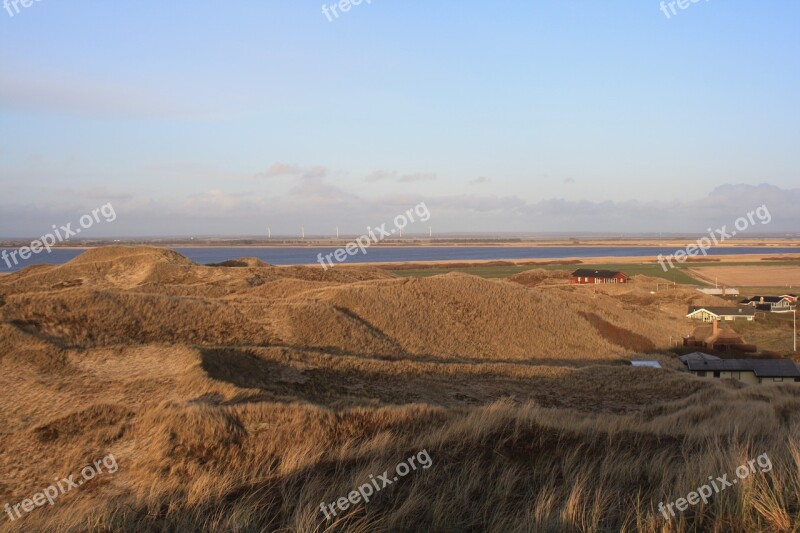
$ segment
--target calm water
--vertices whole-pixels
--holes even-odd
[[[676,248],[654,247],[573,247],[569,248],[553,247],[422,247],[418,248],[369,248],[366,255],[359,252],[353,256],[348,256],[347,263],[465,260],[541,259],[559,259],[569,257],[619,257],[668,255],[675,252]],[[318,254],[334,253],[335,248],[303,248],[299,247],[285,248],[222,248],[173,248],[179,253],[200,264],[216,263],[240,257],[256,257],[268,263],[278,265],[311,264],[316,262]],[[10,269],[5,260],[0,260],[0,272],[13,272],[25,266],[40,264],[62,264],[79,255],[83,250],[54,250],[50,253],[41,253],[18,265],[11,264]],[[720,256],[739,254],[780,254],[800,252],[800,247],[742,247],[738,248],[719,248],[709,250],[709,255]]]

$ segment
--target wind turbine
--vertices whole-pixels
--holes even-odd
[[[305,239],[305,237],[304,226],[301,226],[301,239]]]

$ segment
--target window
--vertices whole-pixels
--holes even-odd
[[[719,371],[715,371],[714,374],[714,378],[720,378],[720,373]]]
[[[776,377],[772,379],[774,380],[772,381],[777,382],[783,382],[783,378],[781,377]]]
[[[700,377],[706,377],[706,372],[704,371],[700,371],[696,374]]]

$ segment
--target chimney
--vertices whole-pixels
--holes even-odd
[[[719,324],[718,320],[713,320],[712,323],[713,331],[712,329],[712,334],[715,335],[719,333]]]

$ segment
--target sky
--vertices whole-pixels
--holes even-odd
[[[425,201],[435,232],[706,232],[766,204],[773,217],[760,231],[800,232],[800,3],[790,0],[763,2],[737,0],[688,2],[685,11],[653,0],[616,2],[546,0],[481,2],[372,0],[332,14],[330,1],[136,1],[41,0],[0,10],[0,237],[35,237],[110,202],[117,215],[113,222],[95,225],[84,237],[231,235],[298,234],[329,235],[337,228],[356,234]]]

